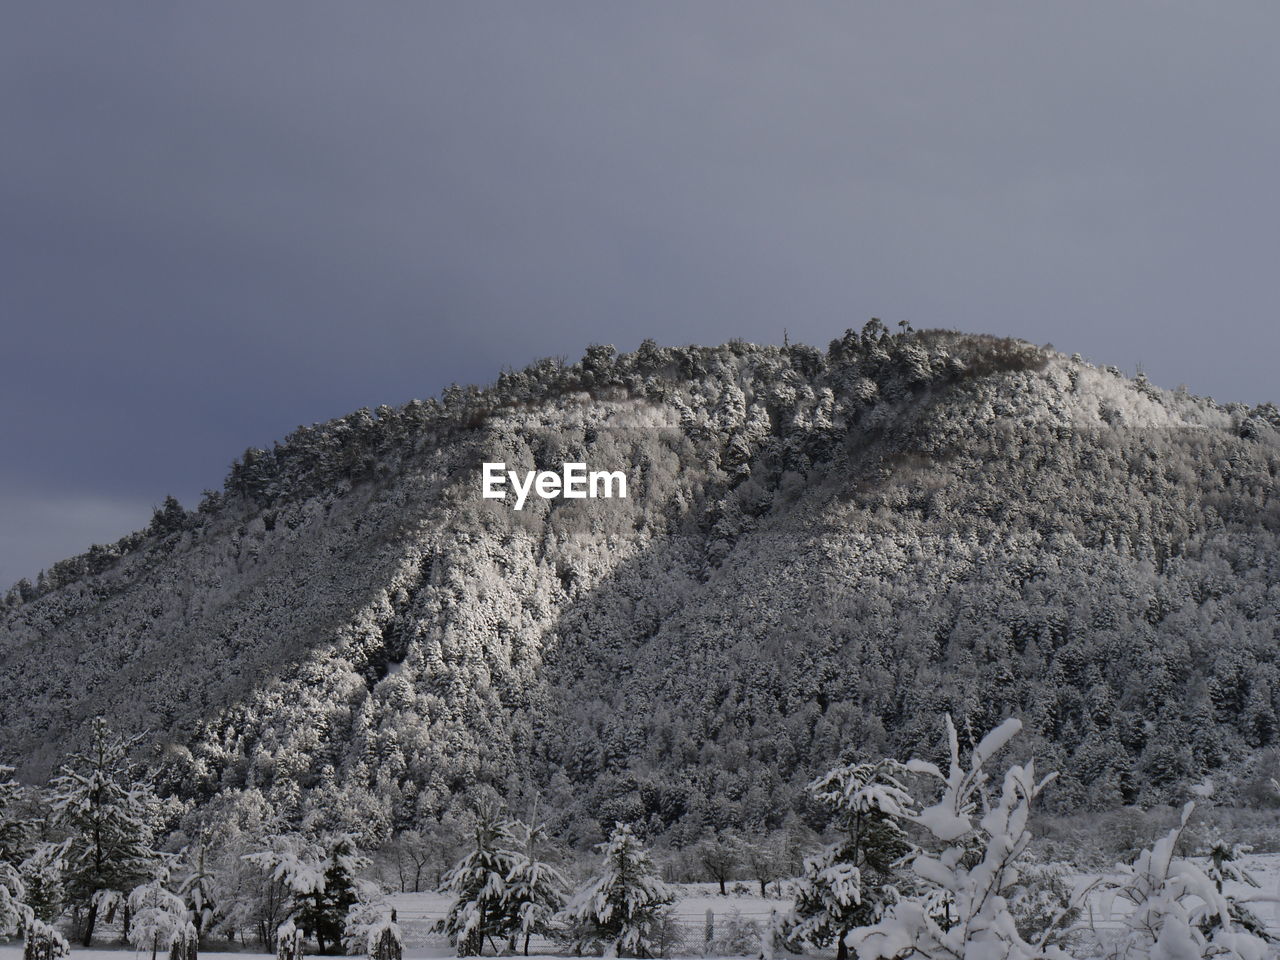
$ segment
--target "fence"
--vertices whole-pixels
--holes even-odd
[[[674,952],[695,956],[730,956],[753,955],[758,952],[761,934],[767,930],[772,918],[772,912],[767,910],[681,910],[677,908],[671,915],[671,923],[654,938],[660,954],[670,956]],[[406,948],[438,945],[444,941],[443,935],[433,932],[433,928],[442,915],[435,911],[398,908],[398,922],[403,933]],[[530,940],[530,953],[545,953],[562,951],[564,946],[546,938],[535,937]]]

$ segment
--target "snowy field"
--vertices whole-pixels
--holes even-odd
[[[1239,862],[1245,871],[1260,884],[1257,889],[1241,885],[1229,885],[1226,892],[1242,898],[1268,896],[1280,901],[1280,854],[1245,855]],[[1095,893],[1087,900],[1087,911],[1092,914],[1081,919],[1083,923],[1092,919],[1095,926],[1102,930],[1119,926],[1127,906],[1122,900],[1109,904],[1103,895]],[[1267,925],[1273,935],[1280,936],[1280,902],[1256,902],[1249,907],[1255,915]],[[1085,883],[1098,878],[1098,874],[1073,876],[1072,882]],[[1199,858],[1192,858],[1199,866],[1204,867],[1204,861]]]
[[[710,910],[718,927],[731,918],[755,922],[762,928],[766,926],[773,911],[782,912],[790,908],[790,899],[763,898],[744,884],[730,884],[730,895],[720,896],[714,884],[687,884],[682,887],[684,895],[674,908],[685,937],[684,948],[671,953],[673,957],[701,958],[705,955],[702,949],[707,914]],[[430,932],[431,925],[444,916],[449,899],[435,892],[392,894],[388,899],[395,910],[405,935],[405,960],[452,957],[455,953],[444,937]],[[1260,884],[1260,890],[1239,892],[1268,895],[1280,901],[1280,854],[1248,855],[1241,860],[1246,869]],[[106,944],[86,950],[73,945],[73,957],[83,960],[126,960],[136,954],[132,948]],[[1124,904],[1116,902],[1108,915],[1103,897],[1094,894],[1089,903],[1094,925],[1101,930],[1118,926]],[[1276,934],[1280,934],[1280,903],[1258,903],[1253,910]],[[246,960],[267,955],[251,951],[225,952],[210,950],[200,952],[201,960]],[[0,960],[22,960],[21,944],[14,942],[0,943]],[[530,951],[548,960],[557,955],[551,942],[534,940]],[[103,940],[114,939],[116,932],[108,927],[103,930]],[[1074,879],[1088,882],[1095,876],[1082,876]]]
[[[790,908],[791,900],[760,898],[757,887],[754,894],[742,893],[720,896],[715,884],[681,884],[685,894],[675,906],[675,914],[692,949],[681,951],[682,955],[702,957],[698,948],[704,937],[707,911],[712,911],[716,924],[734,916],[756,921],[762,927],[769,921],[771,910],[783,911]],[[397,913],[397,918],[404,934],[406,960],[451,957],[456,954],[445,937],[430,932],[431,926],[445,915],[450,898],[434,892],[393,894],[387,899]],[[86,950],[72,943],[72,956],[81,960],[126,960],[136,954],[132,948],[110,944],[119,934],[110,927],[104,927],[102,936],[103,944]],[[200,960],[247,960],[268,955],[248,951],[232,953],[209,950],[200,952]],[[0,960],[22,960],[21,943],[0,943]],[[554,957],[554,946],[549,942],[536,939],[531,942],[531,952],[546,958]],[[143,960],[150,960],[148,951]],[[732,890],[740,885],[730,884]]]

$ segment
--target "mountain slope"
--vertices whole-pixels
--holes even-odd
[[[130,730],[149,730],[169,790],[200,801],[265,802],[287,817],[312,816],[377,834],[435,815],[469,791],[543,792],[569,835],[588,840],[603,823],[626,817],[680,841],[715,825],[775,825],[802,801],[799,785],[839,754],[930,749],[944,709],[981,731],[1014,712],[1034,731],[1022,746],[1065,772],[1050,801],[1064,807],[1166,799],[1187,779],[1214,769],[1248,789],[1247,759],[1276,740],[1277,677],[1277,417],[1274,408],[1221,407],[1022,343],[938,332],[889,334],[875,323],[821,351],[806,347],[643,348],[622,358],[598,347],[572,367],[548,362],[479,389],[302,429],[273,451],[250,451],[195,514],[169,505],[148,531],[58,566],[37,586],[11,594],[0,630],[0,732],[30,777],[41,775],[95,712]],[[629,472],[628,500],[537,501],[519,512],[480,497],[480,462],[499,460],[524,468],[576,461]]]

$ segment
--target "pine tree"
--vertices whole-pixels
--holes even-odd
[[[217,895],[217,878],[207,860],[207,845],[205,836],[201,836],[193,850],[187,849],[181,853],[187,865],[176,891],[185,901],[198,937],[203,936],[214,924],[218,916]]]
[[[28,852],[34,825],[30,820],[22,815],[19,809],[22,792],[21,786],[11,778],[14,768],[0,764],[0,862],[19,867]]]
[[[29,909],[25,904],[25,889],[21,878],[16,868],[5,862],[0,862],[0,936],[6,936],[21,929],[25,924],[29,916]]]
[[[869,925],[879,920],[885,908],[899,899],[895,883],[902,859],[913,851],[900,822],[915,811],[915,802],[897,777],[905,772],[903,765],[889,759],[877,762],[845,765],[835,768],[809,786],[814,797],[832,810],[842,835],[839,840],[805,861],[790,925],[790,939],[796,943],[822,947],[836,940],[838,960],[846,958],[845,936],[854,928]]]
[[[353,839],[347,834],[331,837],[326,844],[326,854],[323,864],[322,882],[301,895],[295,921],[299,927],[315,938],[321,953],[340,946],[347,913],[356,900],[355,875],[365,861],[355,850]]]
[[[38,845],[31,855],[24,861],[20,869],[26,889],[26,902],[36,918],[46,923],[52,923],[63,914],[66,902],[66,893],[63,877],[64,868],[63,857],[65,850],[64,845],[44,842]]]
[[[561,872],[553,865],[538,858],[537,846],[546,833],[542,825],[527,826],[517,821],[513,826],[522,849],[513,854],[511,868],[507,878],[506,909],[518,922],[512,936],[523,940],[523,952],[527,957],[531,935],[544,935],[549,932],[553,917],[565,904],[568,883]]]
[[[677,898],[677,892],[657,876],[651,858],[627,825],[618,822],[609,840],[600,847],[604,855],[601,873],[580,888],[559,916],[585,933],[584,939],[592,939],[605,945],[619,956],[649,957],[654,937],[666,917],[667,909]]]
[[[489,807],[479,811],[474,828],[472,848],[443,878],[441,891],[453,894],[453,900],[442,926],[456,944],[459,956],[478,956],[482,952],[485,939],[499,940],[509,938],[518,927],[518,922],[509,908],[507,897],[507,879],[515,865],[514,840],[510,822]]]
[[[355,875],[368,862],[355,849],[353,840],[349,834],[334,834],[317,843],[296,834],[282,834],[266,838],[267,849],[245,855],[244,859],[255,864],[272,878],[265,892],[270,904],[259,904],[255,909],[263,914],[258,923],[263,930],[267,930],[279,911],[279,883],[288,891],[289,921],[299,930],[315,938],[321,953],[340,947],[347,913],[356,901]]]
[[[85,947],[91,944],[101,896],[114,893],[118,896],[151,878],[157,857],[151,847],[155,800],[150,788],[140,779],[127,755],[134,742],[115,735],[100,717],[93,721],[88,748],[71,755],[51,784],[53,826],[65,835],[63,859],[65,867],[64,880],[71,903],[86,910],[81,939]]]

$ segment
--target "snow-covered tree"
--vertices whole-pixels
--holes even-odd
[[[356,901],[356,874],[367,862],[355,849],[353,839],[347,834],[331,835],[320,841],[313,841],[296,834],[283,834],[267,838],[267,849],[246,855],[244,859],[255,864],[269,876],[274,884],[281,884],[288,893],[287,914],[297,929],[314,938],[321,953],[340,945],[348,911]]]
[[[396,921],[395,913],[393,910],[390,915],[385,917],[378,923],[368,929],[365,950],[368,960],[403,960],[403,934]]]
[[[175,943],[196,938],[196,930],[189,919],[187,907],[182,898],[171,892],[157,879],[138,886],[130,894],[128,898],[131,920],[129,936],[132,943],[140,951],[150,949],[151,960],[155,960],[159,950],[169,951]]]
[[[1272,940],[1264,922],[1240,899],[1231,895],[1228,885],[1234,885],[1238,888],[1260,889],[1262,884],[1240,863],[1243,856],[1251,847],[1231,843],[1219,836],[1215,836],[1209,851],[1205,874],[1213,883],[1218,892],[1227,896],[1232,920],[1239,927],[1265,940]],[[1213,929],[1221,925],[1216,913],[1201,926],[1204,933],[1212,933]]]
[[[303,931],[297,928],[292,919],[288,919],[277,928],[274,933],[277,960],[301,960],[304,952],[303,947],[304,936]]]
[[[275,951],[277,929],[289,917],[294,897],[284,874],[277,874],[274,860],[282,835],[272,834],[265,838],[246,836],[235,837],[221,849],[218,873],[219,901],[221,905],[221,915],[215,929],[230,935],[247,930],[252,931],[261,947],[268,951]]]
[[[769,883],[787,875],[786,834],[780,830],[765,836],[758,836],[744,832],[734,835],[731,839],[738,860],[744,867],[748,875],[758,883],[761,898],[768,896],[767,887]]]
[[[1106,941],[1106,957],[1121,960],[1131,957],[1150,957],[1154,960],[1195,960],[1217,956],[1227,960],[1260,960],[1268,951],[1267,941],[1240,921],[1249,898],[1237,898],[1224,891],[1222,863],[1210,868],[1220,875],[1217,881],[1189,859],[1178,857],[1176,851],[1195,806],[1194,800],[1185,805],[1178,825],[1150,848],[1142,851],[1132,864],[1117,864],[1115,878],[1106,880],[1103,907],[1109,912],[1116,899],[1127,903],[1122,932]]]
[[[219,916],[219,898],[218,879],[207,857],[208,852],[206,838],[202,836],[193,847],[188,847],[181,852],[179,859],[179,881],[176,892],[185,902],[198,938],[213,927]]]
[[[718,884],[720,895],[726,895],[726,884],[732,877],[734,869],[739,863],[739,853],[730,836],[715,835],[707,837],[700,841],[695,848],[696,855],[708,877]]]
[[[23,960],[62,960],[70,956],[71,950],[67,941],[58,930],[38,919],[31,919],[26,925],[23,952]]]
[[[356,851],[353,838],[349,835],[339,834],[327,838],[321,847],[324,852],[322,882],[318,887],[313,886],[305,893],[299,891],[299,906],[295,922],[317,940],[320,952],[339,946],[347,913],[357,899],[357,873],[368,862]]]
[[[0,937],[22,930],[31,912],[24,902],[25,890],[21,877],[14,866],[5,862],[0,862]]]
[[[534,935],[545,935],[550,931],[553,918],[564,905],[569,887],[568,881],[554,865],[539,858],[538,846],[545,836],[545,828],[542,824],[526,825],[517,821],[512,825],[519,848],[512,853],[511,865],[506,882],[506,911],[515,917],[517,925],[512,934],[514,947],[517,941],[522,942],[524,954],[528,955],[530,938]]]
[[[600,845],[603,855],[602,871],[578,889],[560,915],[561,919],[580,932],[580,942],[594,941],[618,956],[647,957],[670,906],[677,898],[677,892],[658,877],[650,856],[626,824],[618,823],[607,842]]]
[[[0,861],[16,867],[21,864],[28,852],[34,825],[19,809],[22,792],[21,786],[12,779],[13,767],[0,765]]]
[[[152,847],[153,823],[157,812],[154,795],[127,756],[135,742],[114,734],[100,717],[91,724],[89,744],[71,756],[51,783],[53,827],[66,836],[62,855],[64,884],[71,902],[84,910],[82,944],[90,946],[103,895],[121,896],[152,877],[157,859]]]
[[[345,922],[342,943],[348,955],[365,955],[372,960],[401,960],[403,952],[403,934],[396,920],[396,912],[387,901],[381,890],[370,884],[361,888],[361,896],[349,909]]]
[[[471,850],[443,877],[441,889],[453,898],[442,927],[456,945],[459,956],[475,956],[481,954],[485,939],[496,941],[510,938],[520,923],[509,905],[507,894],[509,877],[515,864],[516,838],[512,835],[512,823],[492,808],[483,808],[478,814],[474,825]]]
[[[1065,952],[1048,943],[1048,929],[1034,942],[1027,942],[1019,932],[1009,902],[1020,877],[1019,864],[1032,837],[1027,826],[1031,803],[1053,776],[1037,780],[1032,763],[1007,770],[998,800],[984,811],[983,789],[988,779],[985,764],[1022,728],[1019,720],[1009,718],[984,737],[962,764],[956,730],[949,716],[945,720],[951,759],[947,773],[927,761],[911,760],[905,768],[941,783],[943,793],[937,802],[905,817],[930,832],[940,849],[915,853],[909,863],[924,889],[889,906],[879,922],[853,930],[846,939],[861,960],[889,960],[909,956],[932,960],[1066,960]]]
[[[913,849],[901,824],[916,810],[916,804],[899,778],[905,771],[903,765],[891,760],[838,766],[809,785],[814,797],[832,810],[841,838],[804,862],[804,872],[797,887],[790,929],[792,942],[823,947],[835,940],[839,960],[848,955],[844,937],[854,928],[877,922],[886,907],[899,899],[897,883],[902,861]]]
[[[371,930],[382,925],[395,911],[381,898],[361,898],[351,905],[344,921],[342,944],[347,955],[354,955],[364,952],[369,940]]]
[[[26,902],[36,918],[46,923],[52,923],[62,915],[66,901],[66,892],[63,879],[65,844],[42,842],[37,845],[21,866],[20,870],[26,889]]]

